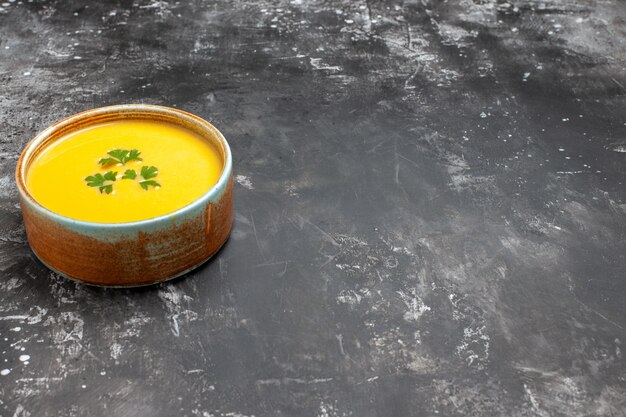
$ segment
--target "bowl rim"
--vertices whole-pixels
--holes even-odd
[[[218,196],[227,186],[232,173],[232,154],[228,143],[222,133],[212,124],[200,117],[179,109],[157,105],[136,103],[134,104],[122,104],[100,107],[73,114],[54,123],[39,133],[26,144],[18,159],[15,172],[17,188],[22,199],[43,214],[57,221],[85,228],[113,229],[118,228],[133,228],[150,225],[174,218],[185,212],[193,210]],[[109,223],[80,220],[65,216],[48,209],[40,203],[31,195],[26,186],[27,161],[42,142],[55,133],[81,121],[97,116],[98,117],[118,114],[131,115],[135,112],[145,115],[152,113],[171,116],[175,118],[183,119],[203,128],[215,138],[221,147],[223,152],[224,164],[218,181],[202,195],[190,203],[174,211],[151,218],[128,222],[119,222]]]

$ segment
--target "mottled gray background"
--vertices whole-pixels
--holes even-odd
[[[0,7],[0,409],[1,417],[118,416],[260,417],[265,416],[626,416],[626,202],[626,2],[594,0],[509,1],[239,0],[165,2],[150,0],[104,2],[3,0]],[[34,134],[60,118],[95,106],[132,102],[153,103],[179,107],[209,119],[224,132],[234,150],[236,222],[230,241],[213,261],[189,275],[168,284],[137,290],[107,290],[71,283],[44,268],[28,249],[12,174],[20,150]]]

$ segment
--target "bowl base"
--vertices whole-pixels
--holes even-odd
[[[31,251],[40,262],[46,267],[55,273],[68,279],[84,285],[103,288],[134,288],[145,287],[162,283],[178,278],[200,267],[212,259],[223,247],[229,240],[230,236],[228,236],[220,246],[211,254],[207,258],[196,264],[182,271],[168,277],[150,282],[135,284],[131,283],[127,284],[117,285],[102,284],[86,281],[80,278],[71,276],[56,269],[43,260],[31,247]]]

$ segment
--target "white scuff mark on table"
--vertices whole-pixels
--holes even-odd
[[[479,32],[476,30],[469,31],[459,26],[443,22],[438,22],[432,18],[431,21],[436,27],[442,39],[442,44],[447,45],[461,47],[466,47],[471,45],[478,36]]]
[[[465,360],[468,366],[475,366],[480,369],[482,369],[489,357],[490,341],[490,337],[486,332],[486,328],[485,324],[480,326],[470,327],[465,328],[463,332],[463,338],[460,344],[456,348],[456,354],[460,357]]]
[[[344,270],[350,269],[351,270],[359,270],[362,268],[358,265],[342,264],[340,264],[339,263],[335,265],[337,268],[343,271]]]
[[[310,63],[314,70],[318,70],[337,71],[341,71],[343,67],[337,66],[333,66],[325,64],[322,62],[322,58],[310,58]]]
[[[335,336],[338,342],[338,344],[339,350],[342,356],[347,356],[344,349],[343,342],[343,336],[342,334],[338,334]]]
[[[533,393],[526,384],[523,384],[524,389],[528,397],[531,404],[533,411],[538,414],[537,415],[542,417],[544,416],[548,416],[550,415],[540,409],[539,404]]]
[[[110,346],[110,354],[111,358],[115,360],[116,364],[119,363],[118,361],[121,356],[122,352],[122,345],[116,342]]]
[[[254,190],[254,187],[250,178],[244,175],[236,175],[235,177],[235,181],[239,184],[243,186],[245,188],[250,190]]]
[[[379,233],[379,237],[380,239],[392,252],[397,253],[403,254],[409,256],[414,256],[414,253],[404,246],[397,246],[393,243],[391,239],[386,237]],[[378,231],[377,227],[375,230]]]
[[[285,188],[285,193],[292,197],[300,197],[299,191],[298,193],[299,187],[295,184],[288,184]]]
[[[37,310],[35,314],[23,315],[25,314],[18,315],[14,315],[0,316],[0,321],[7,320],[25,320],[29,324],[35,324],[41,322],[43,318],[47,313],[47,309],[39,307],[40,306],[36,306],[31,309],[31,313],[33,309]],[[12,331],[20,331],[21,329],[19,326],[12,329]]]
[[[46,50],[43,52],[45,52],[50,55],[59,58],[66,58],[70,56],[72,54],[59,52],[52,50]]]
[[[13,417],[31,417],[31,413],[27,411],[25,407],[23,405],[19,404],[18,404],[15,411],[13,415]]]
[[[50,392],[51,387],[51,383],[59,383],[65,379],[61,377],[24,377],[16,380],[18,387],[14,392],[22,398],[34,397],[32,396],[40,395],[45,392]]]
[[[17,188],[14,180],[12,175],[7,175],[0,177],[0,197],[12,197],[17,196]]]
[[[538,416],[567,415],[591,415],[584,411],[588,402],[588,383],[584,377],[578,376],[566,376],[558,371],[522,366],[514,366],[517,370],[523,373],[525,381],[524,390],[533,409]],[[604,415],[618,415],[620,410],[615,409],[613,403],[607,402]]]
[[[342,290],[337,297],[337,302],[343,304],[347,304],[351,307],[353,307],[361,302],[362,296],[356,292],[352,290]]]
[[[316,384],[329,382],[333,381],[333,378],[316,378],[308,379],[296,377],[287,377],[283,378],[274,378],[257,380],[256,384],[260,386],[267,385],[272,385],[276,386],[296,384]]]
[[[44,308],[37,306],[33,306],[35,307],[31,308],[30,314],[26,320],[28,324],[35,324],[40,323],[43,319],[43,317],[47,314],[48,310]],[[33,315],[33,309],[37,311]]]
[[[125,338],[133,337],[139,335],[144,325],[152,321],[154,319],[147,316],[142,313],[136,313],[132,316],[124,321],[123,332],[121,332],[120,337]]]
[[[417,321],[422,315],[431,310],[431,308],[425,304],[417,294],[416,290],[412,288],[408,291],[409,295],[401,291],[396,291],[400,298],[406,306],[408,310],[404,315],[404,319],[407,321]]]
[[[17,159],[19,158],[20,154],[16,152],[0,152],[0,159]]]
[[[168,15],[173,15],[172,10],[175,6],[170,4],[165,1],[159,0],[157,1],[153,1],[148,4],[139,6],[139,8],[144,9],[154,9],[157,15],[162,18]]]
[[[169,286],[158,291],[159,298],[164,302],[166,308],[169,313],[168,316],[170,320],[170,327],[173,334],[177,337],[180,335],[180,324],[192,321],[197,320],[198,316],[196,312],[184,308],[183,303],[188,303],[193,299],[185,294],[179,289],[173,286]]]
[[[477,175],[470,175],[471,170],[470,167],[463,156],[448,153],[445,155],[446,163],[446,170],[447,170],[451,180],[450,184],[454,190],[458,192],[467,191],[472,191],[495,192],[494,187],[494,180],[493,176]]]
[[[76,304],[77,294],[80,290],[76,287],[70,287],[66,286],[67,279],[51,271],[50,276],[50,284],[51,282],[50,291],[51,295],[58,300],[58,305],[65,304]]]
[[[83,346],[81,342],[83,338],[84,321],[77,312],[61,312],[57,320],[51,316],[45,321],[44,325],[52,325],[52,340],[54,345],[60,350],[63,355],[68,355],[71,357],[76,357],[83,351]]]
[[[424,354],[420,354],[417,352],[412,351],[408,351],[406,355],[412,358],[412,360],[406,364],[407,368],[415,373],[424,375],[429,374],[437,370],[437,365],[435,361],[428,357]]]
[[[319,406],[318,413],[316,417],[344,417],[351,416],[352,412],[348,413],[344,411],[339,409],[335,400],[333,404],[325,401],[321,401]]]
[[[298,55],[285,56],[273,58],[277,60],[298,59],[305,58],[307,57],[307,55],[301,54],[296,54]]]

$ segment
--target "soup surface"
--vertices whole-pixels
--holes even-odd
[[[129,222],[147,219],[170,213],[191,203],[209,190],[218,180],[223,168],[223,160],[215,147],[197,134],[178,126],[162,122],[137,120],[133,121],[117,121],[95,125],[69,134],[44,149],[31,163],[27,172],[26,185],[34,199],[50,210],[66,217],[85,221],[107,223]]]

